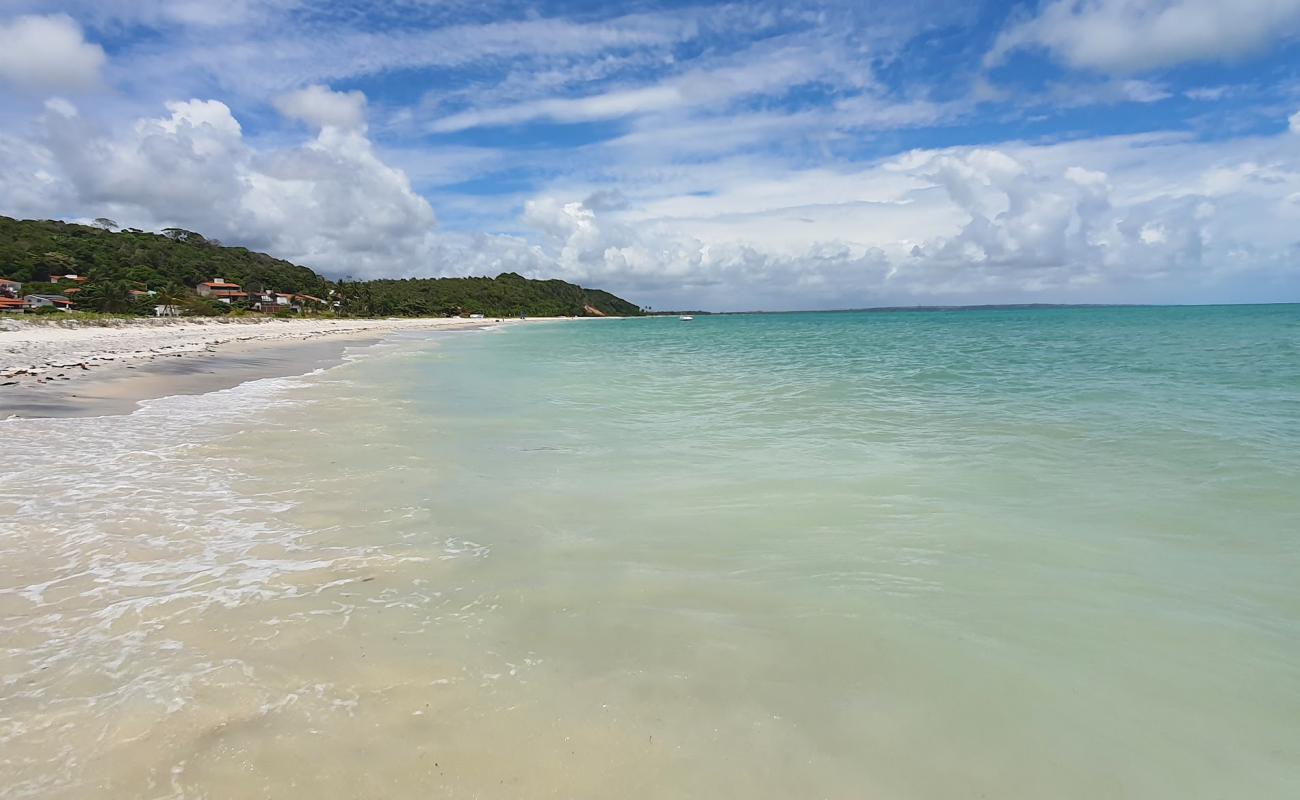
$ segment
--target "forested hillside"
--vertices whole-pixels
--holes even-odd
[[[241,247],[226,247],[191,230],[169,229],[162,235],[128,229],[116,232],[97,227],[50,221],[16,220],[0,216],[0,273],[13,280],[37,283],[45,282],[49,275],[73,273],[90,277],[94,281],[128,281],[159,289],[169,284],[192,289],[198,283],[218,277],[253,288],[320,295],[328,291],[329,281],[307,268]]]
[[[642,314],[641,308],[607,292],[586,289],[560,280],[530,280],[513,273],[506,273],[494,278],[457,278],[380,280],[339,285],[346,308],[365,315],[442,316],[466,313],[482,313],[492,316],[534,315],[538,316],[591,315],[593,309],[601,314],[623,316]]]
[[[192,293],[197,284],[217,278],[242,285],[245,290],[304,294],[339,302],[333,313],[362,316],[384,315],[433,316],[480,313],[490,316],[519,315],[640,315],[639,307],[611,294],[556,280],[537,281],[511,273],[492,278],[484,277],[333,282],[308,268],[241,247],[229,247],[196,232],[173,228],[157,234],[132,229],[118,230],[110,219],[91,226],[52,221],[18,220],[0,216],[0,277],[24,282],[24,292],[69,292],[68,283],[47,284],[51,275],[75,274],[89,278],[72,297],[85,310],[150,313],[156,300],[179,304],[188,313],[225,313],[240,310],[242,303],[225,304],[202,300]],[[140,289],[157,293],[144,298]]]

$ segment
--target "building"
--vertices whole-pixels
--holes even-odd
[[[65,281],[80,284],[85,283],[89,280],[87,277],[74,274],[66,274],[64,275],[50,275],[48,279],[48,283],[59,283]]]
[[[35,294],[25,296],[23,299],[25,310],[32,311],[42,308],[52,307],[64,311],[70,311],[75,303],[62,295],[52,295]]]
[[[227,282],[220,278],[215,278],[211,281],[199,284],[196,288],[197,293],[202,297],[229,304],[234,301],[241,301],[248,298],[248,294],[243,291],[240,285]]]
[[[13,299],[19,299],[21,296],[22,282],[5,279],[0,279],[0,298]]]
[[[250,296],[251,305],[254,310],[269,313],[274,313],[284,311],[296,313],[301,312],[301,305],[295,302],[296,296],[291,294],[272,292],[259,292]]]
[[[177,317],[181,316],[181,309],[178,305],[163,304],[154,306],[155,317]]]
[[[24,300],[17,298],[12,298],[0,296],[0,312],[21,313],[25,310],[25,304]]]

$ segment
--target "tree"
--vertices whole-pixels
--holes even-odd
[[[162,286],[152,300],[152,305],[161,306],[162,310],[161,315],[165,317],[172,316],[179,316],[188,299],[187,294],[184,289],[174,282],[169,282]],[[150,313],[155,310],[151,306]]]
[[[61,275],[75,273],[77,266],[76,260],[65,253],[50,251],[42,254],[32,272],[32,281],[37,282],[46,282],[51,275]]]
[[[78,300],[79,304],[92,310],[109,313],[126,313],[133,310],[134,300],[130,293],[129,284],[123,281],[105,280],[89,284],[79,295]]]
[[[204,243],[206,241],[205,237],[196,232],[174,227],[163,228],[162,234],[167,237],[175,241],[186,242]]]
[[[386,280],[355,280],[352,274],[335,283],[305,267],[240,247],[219,246],[195,232],[171,227],[163,235],[129,230],[108,231],[98,227],[47,220],[18,220],[0,215],[0,277],[23,281],[29,293],[67,291],[74,287],[65,284],[45,285],[51,275],[74,273],[90,277],[75,298],[84,307],[127,311],[117,284],[125,282],[125,289],[162,289],[172,284],[171,303],[155,296],[153,304],[182,306],[188,314],[227,314],[239,307],[198,298],[192,287],[218,277],[247,287],[327,298],[326,307],[337,314],[363,316],[386,314],[418,316],[479,312],[489,316],[585,315],[589,308],[608,315],[638,315],[642,309],[612,294],[557,280],[531,280],[512,272],[490,277]]]
[[[117,222],[111,219],[103,217],[99,217],[93,221],[95,225],[107,231],[111,231],[117,229],[119,226]]]

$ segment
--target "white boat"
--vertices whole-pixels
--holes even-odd
[[[690,321],[694,319],[694,317],[690,315],[681,315],[678,319],[685,321]]]

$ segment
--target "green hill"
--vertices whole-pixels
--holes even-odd
[[[505,273],[495,278],[480,277],[394,280],[378,280],[340,286],[346,305],[373,315],[442,316],[466,313],[482,313],[489,316],[533,315],[537,316],[638,315],[643,312],[637,306],[606,292],[586,289],[560,280],[530,280],[513,273]]]
[[[20,220],[0,216],[0,277],[25,282],[24,291],[66,291],[67,283],[46,285],[50,275],[76,274],[90,278],[73,297],[81,308],[90,310],[150,313],[155,299],[130,301],[130,288],[154,290],[193,313],[228,313],[233,307],[201,300],[192,292],[198,283],[216,278],[240,284],[247,290],[299,293],[324,298],[333,296],[341,302],[337,313],[349,315],[441,316],[460,313],[481,313],[488,316],[639,315],[642,309],[605,291],[591,290],[558,280],[531,280],[510,272],[494,278],[481,277],[333,282],[306,267],[241,247],[229,247],[192,231],[171,228],[159,234],[130,229],[116,231],[99,227],[52,221]]]

